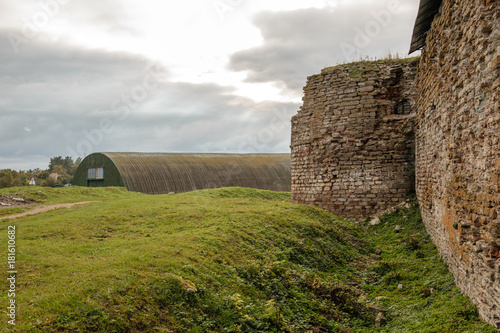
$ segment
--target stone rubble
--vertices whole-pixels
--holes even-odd
[[[17,196],[9,195],[0,195],[0,207],[8,208],[10,207],[23,206],[35,203],[36,201],[32,199],[26,198],[22,198]]]

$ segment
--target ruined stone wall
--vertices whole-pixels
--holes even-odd
[[[309,77],[304,90],[303,105],[297,115],[292,118],[292,135],[291,139],[292,161],[292,200],[297,203],[305,203],[317,206],[343,217],[358,218],[370,215],[403,199],[409,190],[414,189],[414,115],[413,109],[416,91],[414,83],[417,59],[392,61],[362,62],[323,69],[322,73]]]
[[[423,50],[417,78],[418,92],[417,106],[416,167],[417,193],[421,207],[423,220],[431,237],[454,275],[457,284],[476,304],[482,317],[500,329],[500,116],[499,100],[500,92],[500,3],[494,0],[444,0],[441,12],[434,20]]]

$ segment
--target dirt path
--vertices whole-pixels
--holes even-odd
[[[13,219],[29,215],[32,215],[45,212],[56,209],[63,208],[70,208],[76,205],[80,205],[85,204],[98,202],[100,201],[88,201],[84,202],[68,203],[61,204],[57,204],[45,206],[41,206],[25,212],[18,214],[8,216],[0,217],[0,220],[9,219]]]

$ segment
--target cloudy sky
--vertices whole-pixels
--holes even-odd
[[[177,152],[289,152],[290,136],[290,118],[301,106],[302,90],[308,76],[319,72],[322,68],[365,58],[379,58],[391,53],[406,57],[419,0],[196,0],[174,1],[142,0],[0,0],[0,168],[26,169],[47,167],[50,157],[62,155],[75,157],[101,151]]]

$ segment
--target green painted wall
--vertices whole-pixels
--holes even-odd
[[[119,171],[112,160],[102,153],[93,153],[95,154],[88,155],[80,164],[76,171],[72,184],[79,186],[101,187],[116,186],[124,187],[124,183]],[[99,168],[103,167],[104,176],[104,180],[87,180],[87,170],[90,168]]]

